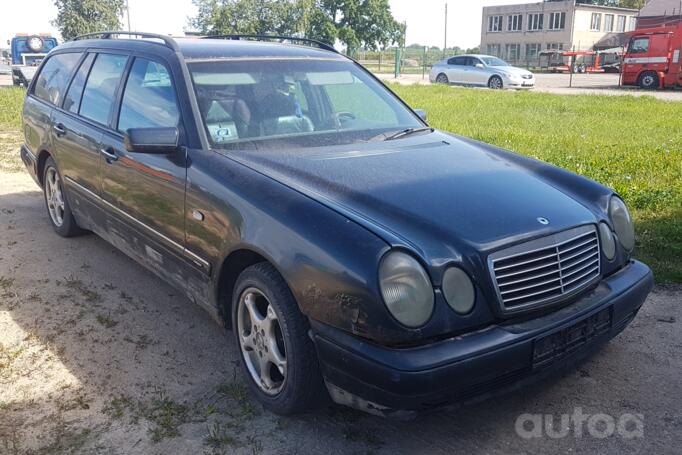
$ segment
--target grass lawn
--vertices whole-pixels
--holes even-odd
[[[682,103],[661,101],[646,97],[580,95],[566,96],[527,92],[496,91],[438,86],[404,86],[392,85],[393,89],[413,107],[426,109],[431,126],[487,142],[555,164],[593,179],[615,189],[627,202],[636,223],[638,238],[636,256],[651,266],[659,283],[682,283],[682,126]],[[0,170],[18,171],[23,168],[18,153],[21,123],[20,114],[24,90],[12,88],[0,88]]]
[[[568,96],[529,92],[494,91],[440,86],[407,86],[391,85],[393,89],[413,107],[426,109],[431,126],[483,141],[549,162],[591,178],[616,190],[626,201],[635,220],[638,238],[636,256],[652,267],[658,282],[682,282],[682,126],[682,103],[661,101],[648,97],[578,95]]]

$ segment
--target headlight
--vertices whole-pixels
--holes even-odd
[[[405,253],[394,251],[384,256],[379,268],[380,289],[385,303],[391,314],[402,324],[409,327],[417,327],[423,325],[429,318],[433,310],[434,302],[433,288],[426,272],[416,259]]]
[[[630,215],[624,202],[619,198],[615,196],[611,198],[609,206],[609,216],[613,225],[614,230],[622,246],[628,251],[633,251],[635,244],[635,238],[634,227]]]
[[[442,287],[443,294],[449,306],[458,314],[465,314],[470,312],[473,307],[475,298],[475,293],[473,284],[465,272],[457,267],[450,267],[445,272],[443,276]]]
[[[615,240],[612,232],[610,227],[604,222],[599,222],[599,230],[601,247],[602,251],[607,259],[612,260],[615,256],[616,249]]]

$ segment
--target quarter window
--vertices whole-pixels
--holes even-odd
[[[63,108],[69,112],[78,113],[85,83],[89,71],[95,56],[95,54],[89,54],[82,63],[77,72],[68,90],[64,100]]]
[[[591,31],[599,31],[601,30],[601,26],[602,14],[600,13],[592,13],[591,20]]]
[[[118,130],[124,132],[131,128],[176,127],[179,121],[179,111],[174,88],[167,68],[163,65],[153,61],[141,58],[136,58],[133,64],[126,84],[121,106],[118,125]]]
[[[87,118],[104,125],[107,125],[111,108],[114,102],[114,97],[127,61],[127,56],[112,54],[98,54],[86,83],[82,98],[80,110],[80,115]]]
[[[529,14],[528,17],[528,31],[533,31],[542,30],[543,28],[543,22],[544,14],[540,13],[538,14]]]
[[[52,104],[56,105],[60,104],[69,79],[82,54],[80,53],[64,53],[55,55],[48,59],[38,76],[33,93],[37,97]]]
[[[552,30],[563,30],[565,27],[565,12],[554,12],[550,14],[549,29]]]

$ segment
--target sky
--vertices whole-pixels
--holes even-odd
[[[418,43],[424,45],[443,47],[444,37],[444,10],[445,0],[389,0],[394,17],[401,22],[407,21],[407,44]],[[194,16],[196,12],[191,0],[128,0],[130,8],[131,29],[164,34],[174,34],[181,35],[188,26],[188,18]],[[40,33],[45,32],[58,35],[57,31],[49,22],[57,16],[53,0],[0,0],[0,48],[6,47],[7,40],[17,33]],[[522,3],[527,0],[448,0],[448,46],[473,47],[479,45],[482,7],[501,4]],[[123,23],[127,29],[127,20],[124,16]]]

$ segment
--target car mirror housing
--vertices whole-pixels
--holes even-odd
[[[127,151],[141,153],[170,153],[176,150],[178,146],[179,130],[175,127],[167,128],[132,128],[127,130],[124,136],[124,144]]]
[[[484,68],[484,65],[482,63],[478,63],[474,66],[477,68]]]
[[[425,110],[421,109],[415,109],[414,111],[419,117],[422,121],[426,122],[427,120],[427,115]]]

